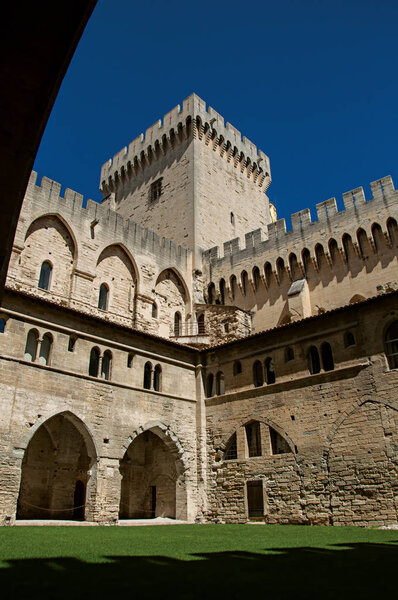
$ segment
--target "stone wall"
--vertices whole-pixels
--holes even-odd
[[[389,368],[385,357],[384,332],[393,319],[398,319],[397,294],[393,294],[326,315],[315,317],[237,342],[226,344],[207,352],[206,374],[220,372],[224,374],[225,393],[206,399],[206,409],[209,473],[208,499],[209,505],[208,517],[212,520],[243,522],[248,518],[247,481],[261,480],[265,509],[261,518],[270,523],[289,523],[383,525],[397,522],[396,489],[398,405],[395,396],[398,372]],[[261,424],[262,455],[249,457],[244,425],[253,421]],[[253,365],[258,359],[265,369],[265,360],[271,357],[274,363],[275,383],[267,384],[264,372],[264,383],[258,387],[254,386]],[[311,346],[317,347],[321,356],[319,373],[310,374],[308,357]],[[283,452],[269,450],[268,435],[270,428],[285,440]],[[332,369],[322,358],[324,343],[330,344],[333,356]],[[236,438],[236,454],[226,460],[226,454]],[[352,332],[355,341],[346,347],[346,332]],[[235,373],[236,360],[241,363],[241,373]]]
[[[293,229],[287,232],[284,219],[268,225],[268,239],[263,240],[261,230],[246,233],[246,247],[240,249],[239,240],[234,239],[224,245],[223,256],[218,248],[213,248],[204,254],[204,271],[205,287],[212,282],[218,291],[223,280],[225,288],[225,303],[254,312],[253,325],[255,331],[266,329],[289,321],[326,311],[359,299],[375,296],[380,285],[392,290],[397,284],[398,220],[398,192],[395,191],[391,177],[386,177],[371,184],[373,198],[366,202],[362,187],[344,194],[345,210],[338,212],[335,198],[317,205],[318,221],[311,222],[310,210],[304,210],[292,216]],[[305,292],[309,298],[299,298],[290,295],[292,283],[300,279],[306,280]]]
[[[5,297],[2,316],[7,320],[4,333],[0,334],[1,392],[0,478],[2,482],[0,495],[1,521],[8,515],[15,515],[23,460],[28,461],[24,500],[30,504],[50,509],[49,516],[60,516],[59,509],[70,509],[74,488],[72,484],[79,478],[87,486],[86,519],[107,522],[119,516],[121,476],[119,466],[131,442],[144,431],[150,431],[167,445],[179,474],[177,497],[177,518],[193,519],[197,514],[198,482],[197,477],[195,352],[178,345],[135,333],[128,329],[119,328],[66,309],[61,310],[40,300],[9,293]],[[34,456],[47,449],[36,435],[44,435],[43,424],[53,446],[65,452],[61,457],[66,466],[43,463],[42,467],[51,477],[56,471],[62,480],[61,487],[44,488],[43,493],[37,488],[44,474],[37,472],[37,480],[28,473],[38,468]],[[24,358],[27,334],[33,328],[39,332],[39,345],[45,333],[52,333],[53,344],[48,365],[38,359],[32,362]],[[112,352],[112,366],[109,381],[88,375],[90,351],[94,347],[99,348],[102,357],[106,351]],[[62,416],[80,443],[65,448],[49,420],[55,416]],[[155,391],[153,380],[149,389],[144,389],[144,365],[149,362],[162,370],[160,391]],[[82,444],[85,440],[84,455],[89,457],[84,465],[73,454]],[[77,336],[73,351],[69,351],[70,336]],[[25,491],[33,486],[39,490],[30,497]],[[30,512],[21,512],[21,516],[32,516],[35,509]],[[43,510],[34,514],[42,517]]]

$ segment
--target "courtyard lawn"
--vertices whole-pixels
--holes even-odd
[[[0,586],[2,599],[63,599],[120,598],[195,599],[217,598],[221,600],[263,598],[273,600],[361,598],[397,597],[398,531],[382,531],[377,529],[251,525],[183,525],[134,527],[0,527]]]

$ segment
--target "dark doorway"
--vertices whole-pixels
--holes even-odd
[[[155,518],[156,514],[156,486],[150,486],[151,502],[151,514],[150,518]]]
[[[263,517],[264,515],[263,483],[260,479],[259,481],[247,481],[247,492],[248,510],[248,514],[249,518]]]
[[[150,431],[146,431],[133,440],[120,463],[120,472],[122,476],[119,519],[144,519],[160,517],[176,518],[176,491],[177,473],[175,456],[171,450],[159,436]]]
[[[67,413],[61,413],[50,418],[39,427],[30,441],[23,458],[17,515],[17,519],[31,519],[84,520],[85,512],[86,489],[90,478],[90,469],[95,460],[94,451],[85,443],[89,436],[83,437],[83,427],[78,425],[78,420]]]
[[[74,504],[73,517],[75,520],[84,521],[85,505],[86,488],[84,483],[80,479],[76,483],[74,493]]]

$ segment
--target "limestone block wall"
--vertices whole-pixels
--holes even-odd
[[[271,222],[268,198],[265,193],[271,181],[269,158],[229,123],[225,123],[223,117],[193,93],[183,103],[182,107],[177,106],[130,144],[103,165],[101,172],[101,187],[106,203],[112,205],[120,213],[194,251],[196,264],[200,266],[200,252],[216,244],[221,244],[235,235],[243,237],[246,232],[258,226],[265,226]],[[155,200],[151,200],[151,185],[161,178],[161,195]]]
[[[260,481],[264,503],[263,519],[270,523],[309,523],[345,525],[350,524],[379,526],[398,522],[396,486],[397,468],[398,405],[394,394],[398,379],[397,369],[389,369],[385,354],[384,334],[389,324],[398,317],[397,293],[392,294],[326,315],[316,317],[206,351],[207,364],[204,377],[222,371],[226,393],[206,399],[206,407],[209,473],[208,486],[209,519],[242,522],[248,519],[247,481]],[[254,421],[261,424],[262,455],[249,457],[245,435],[245,425]],[[273,360],[276,378],[274,383],[267,384],[264,372],[264,384],[255,388],[252,367],[258,359],[263,365],[269,356]],[[279,453],[263,445],[272,428],[285,442],[285,452]],[[308,355],[311,346],[317,347],[320,355],[320,371],[311,375],[309,368]],[[322,349],[325,342],[331,345],[334,367],[327,371]],[[225,459],[235,435],[237,453],[229,460]],[[354,335],[354,342],[347,346],[345,335],[348,331]],[[239,359],[242,371],[237,374],[234,366]]]
[[[1,521],[8,515],[15,516],[21,477],[21,467],[31,438],[52,418],[60,415],[78,431],[85,444],[86,463],[74,464],[73,444],[70,451],[70,482],[79,475],[87,486],[86,519],[106,522],[118,517],[121,482],[120,463],[133,440],[146,430],[158,436],[169,450],[176,465],[176,518],[192,519],[196,517],[200,485],[197,478],[196,437],[197,420],[196,397],[195,351],[137,333],[67,309],[62,310],[39,299],[26,297],[20,293],[7,292],[0,316],[6,320],[4,332],[0,334],[1,405],[0,437]],[[113,355],[109,381],[89,375],[89,358],[92,347],[98,348],[102,358],[107,351]],[[60,488],[53,489],[49,516],[60,516],[59,509],[73,510],[73,487],[66,494],[65,487],[70,486],[66,475]],[[161,367],[160,391],[155,390],[153,378],[149,389],[144,389],[144,367],[147,362]],[[28,332],[32,329],[38,330],[39,351],[33,362],[26,357],[25,348]],[[41,359],[40,344],[48,332],[52,338],[52,348],[47,363]],[[70,350],[69,343],[71,336],[75,339],[74,350]],[[51,463],[44,463],[48,473],[53,473]],[[48,426],[48,432],[57,431],[57,427]],[[30,468],[35,470],[37,463],[34,458]],[[62,443],[55,436],[52,443]]]
[[[284,218],[268,226],[268,238],[263,241],[260,229],[246,234],[246,248],[240,249],[238,239],[225,243],[223,256],[219,256],[219,248],[214,248],[204,253],[204,288],[213,283],[218,291],[218,297],[224,296],[226,304],[255,312],[253,322],[254,330],[261,330],[308,315],[288,295],[293,281],[303,278],[307,280],[310,304],[310,314],[316,314],[376,294],[379,286],[393,290],[397,283],[398,219],[398,192],[395,191],[391,177],[386,177],[371,184],[373,199],[366,201],[362,188],[343,194],[345,209],[338,213],[335,198],[317,205],[318,221],[311,222],[310,210],[301,211],[292,216],[292,230],[287,232]],[[225,291],[221,294],[221,285]]]
[[[66,190],[63,198],[60,194],[60,185],[44,177],[40,186],[36,185],[36,174],[33,172],[27,191],[16,233],[7,280],[7,287],[48,299],[60,306],[70,306],[115,323],[134,327],[158,334],[160,322],[173,319],[172,307],[162,303],[155,289],[160,278],[177,280],[184,293],[179,306],[186,318],[190,318],[192,303],[190,291],[192,287],[192,256],[189,251],[128,220],[106,207],[88,200],[86,207],[82,207],[83,197],[70,190]],[[41,266],[45,260],[52,268],[49,290],[38,289]],[[106,311],[98,309],[99,291],[101,284],[106,285],[109,291]]]

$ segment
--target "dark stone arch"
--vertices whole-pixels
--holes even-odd
[[[130,439],[124,455],[120,462],[120,470],[122,477],[119,515],[121,519],[136,519],[162,517],[174,518],[183,520],[187,518],[187,498],[185,477],[186,465],[183,456],[183,449],[177,437],[162,423],[154,422],[146,425],[133,433]]]
[[[26,446],[21,471],[21,480],[18,500],[17,519],[27,519],[83,520],[92,518],[93,507],[96,489],[96,462],[97,454],[93,440],[85,424],[70,411],[55,414],[42,422],[38,422]],[[76,505],[77,497],[82,504]]]

